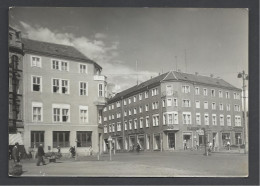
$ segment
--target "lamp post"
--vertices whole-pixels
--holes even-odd
[[[112,139],[110,135],[108,139],[109,145],[109,149],[110,161],[112,160],[111,152],[112,144],[111,145]]]
[[[246,84],[245,86],[245,81],[248,80],[248,74],[246,74],[244,70],[241,72],[239,72],[237,77],[240,78],[242,78],[243,82],[242,92],[243,94],[243,100],[244,106],[243,104],[244,108],[243,117],[244,130],[244,134],[245,148],[245,152],[244,150],[245,154],[246,154],[248,150],[248,134],[247,136],[248,132],[248,125],[246,121],[246,99],[245,90]]]

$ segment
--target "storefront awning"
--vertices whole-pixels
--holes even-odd
[[[19,145],[24,145],[23,142],[22,137],[20,133],[15,133],[17,134],[9,134],[9,145],[15,145],[16,141],[17,143],[18,141]]]

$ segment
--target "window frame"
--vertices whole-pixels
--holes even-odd
[[[39,122],[43,122],[43,103],[41,102],[32,102],[32,120],[30,121],[35,122],[37,122],[35,123]],[[38,118],[37,121],[34,121],[34,108],[40,108],[40,119],[41,117],[40,121],[38,121]]]
[[[42,60],[40,56],[32,55],[30,57],[31,63],[31,67],[35,67],[42,68]],[[36,61],[36,65],[33,65],[33,58],[39,58],[39,64],[41,65],[38,66]]]
[[[42,92],[42,76],[31,75],[31,91],[34,92]],[[39,88],[40,86],[39,91],[35,91],[33,87],[34,83],[33,84],[33,80],[34,76],[35,78],[39,78],[40,81],[39,86]]]

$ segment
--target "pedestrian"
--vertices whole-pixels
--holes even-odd
[[[43,158],[45,155],[44,148],[43,150],[43,146],[44,145],[40,144],[37,151],[37,166],[40,166],[40,162],[41,163],[44,165],[46,165],[44,159]]]
[[[227,149],[230,150],[230,143],[231,142],[227,141]]]
[[[75,147],[72,147],[71,145],[69,152],[70,150],[71,156],[71,158],[74,158],[75,156]]]
[[[12,150],[12,154],[15,164],[19,164],[20,162],[19,149],[18,150],[19,143],[17,142],[16,141],[15,145]]]
[[[196,149],[199,150],[199,142],[197,140],[196,145]]]
[[[139,143],[137,143],[136,150],[138,154],[140,150],[141,149]]]
[[[92,146],[90,146],[89,151],[89,155],[92,156],[93,152]]]
[[[60,153],[60,146],[58,146],[57,149],[58,149],[58,153]]]
[[[187,142],[185,138],[183,142],[184,144],[184,150],[187,150]]]

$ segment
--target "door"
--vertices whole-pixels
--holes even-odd
[[[171,149],[175,149],[175,133],[168,133],[168,148]]]

